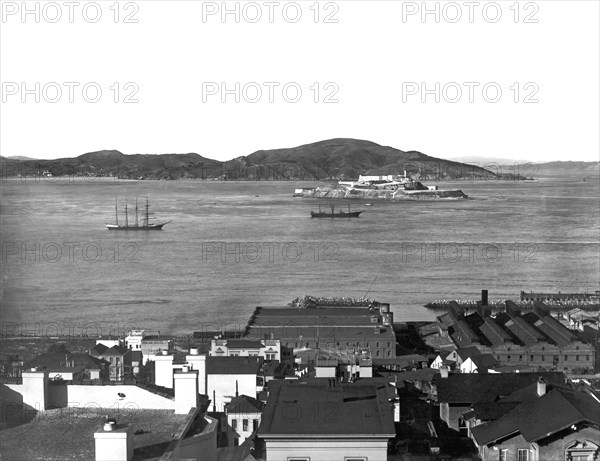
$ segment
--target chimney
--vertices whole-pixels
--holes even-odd
[[[546,381],[541,377],[539,377],[537,381],[537,395],[541,397],[542,396],[546,394]]]
[[[481,290],[481,305],[483,306],[487,306],[488,304],[488,290]]]
[[[116,420],[112,419],[107,419],[102,427],[98,428],[94,434],[95,444],[95,461],[129,461],[133,459],[133,427],[126,424],[117,424]]]
[[[46,410],[48,403],[48,398],[49,394],[48,383],[49,376],[47,370],[40,370],[37,368],[30,368],[32,369],[22,372],[22,398],[23,404],[28,406],[38,411]]]
[[[448,378],[449,373],[448,368],[447,366],[441,366],[439,370],[440,370],[441,378]]]
[[[199,354],[198,348],[190,348],[190,354],[186,356],[186,362],[190,365],[192,370],[197,370],[199,374],[198,378],[199,382],[199,394],[206,394],[206,354]]]
[[[236,380],[236,387],[235,396],[238,397],[239,395],[238,384],[238,380]]]
[[[154,356],[155,368],[155,384],[158,386],[162,386],[166,388],[173,389],[173,362],[174,356],[171,354],[169,354],[165,351],[161,351]]]
[[[191,408],[194,408],[198,406],[198,400],[199,396],[198,391],[198,376],[199,374],[197,370],[190,370],[185,366],[180,370],[176,370],[174,374],[175,407],[175,414],[187,414]]]

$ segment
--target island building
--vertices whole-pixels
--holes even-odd
[[[542,303],[535,300],[532,311],[523,313],[513,301],[506,301],[505,311],[493,315],[487,304],[487,291],[483,290],[481,303],[473,313],[466,315],[463,309],[455,302],[451,302],[448,312],[437,318],[440,336],[450,340],[455,348],[462,349],[474,347],[484,354],[491,354],[501,366],[523,365],[534,367],[539,370],[556,371],[571,373],[593,372],[596,351],[594,346],[584,341],[577,332],[570,330],[550,315],[548,308]]]

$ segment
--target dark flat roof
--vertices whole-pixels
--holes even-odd
[[[308,437],[349,435],[347,436],[391,437],[395,435],[392,407],[388,400],[386,386],[366,385],[340,384],[335,387],[329,387],[329,381],[324,379],[323,384],[311,382],[283,383],[272,387],[258,432],[260,437],[273,437],[291,435]]]
[[[258,374],[262,360],[260,357],[243,357],[229,356],[225,357],[209,356],[206,359],[206,374]]]
[[[446,379],[436,374],[434,381],[437,387],[438,401],[447,403],[466,404],[487,401],[494,401],[497,397],[506,396],[521,388],[525,387],[537,381],[538,377],[543,377],[546,382],[559,385],[564,384],[565,380],[564,374],[559,372],[535,372],[533,373],[505,373],[483,374],[474,373],[450,374]]]

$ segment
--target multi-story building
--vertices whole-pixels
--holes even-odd
[[[258,307],[253,315],[252,322],[248,325],[246,338],[251,339],[261,339],[267,337],[280,339],[282,347],[292,348],[296,352],[308,349],[327,349],[338,352],[351,353],[368,351],[373,359],[396,358],[396,338],[392,327],[393,317],[388,304],[381,304],[376,307],[372,306],[327,306],[312,308],[301,308],[285,307],[281,308],[265,307]]]
[[[482,461],[512,460],[523,461],[546,461],[557,460],[580,461],[596,461],[600,453],[600,402],[597,396],[592,393],[557,387],[547,392],[546,383],[540,379],[534,392],[520,393],[520,402],[504,415],[490,422],[472,428],[472,437],[479,450]]]
[[[227,432],[228,446],[238,446],[245,442],[245,440],[253,436],[256,432],[259,426],[262,413],[264,407],[264,403],[252,397],[244,395],[240,395],[233,398],[229,403],[225,405],[225,412],[227,416]]]
[[[130,330],[125,338],[125,346],[132,351],[140,351],[142,354],[142,360],[144,365],[148,360],[153,360],[157,353],[162,353],[163,351],[170,352],[172,349],[172,340],[162,337],[158,334],[153,335],[147,334],[145,330]]]
[[[481,306],[472,314],[466,315],[456,303],[452,303],[448,313],[439,318],[440,325],[447,326],[447,334],[458,348],[475,347],[485,354],[492,354],[501,365],[521,365],[532,366],[540,370],[572,372],[593,372],[595,358],[595,347],[582,340],[576,332],[570,330],[550,315],[544,304],[535,301],[533,311],[522,314],[514,302],[506,301],[506,311],[493,316],[487,306]]]
[[[132,366],[132,351],[122,346],[114,346],[102,352],[98,357],[99,358],[109,363],[108,370],[108,376],[111,381],[121,381],[126,378],[131,376],[133,371]]]
[[[258,432],[258,437],[265,441],[267,460],[272,461],[308,460],[313,461],[387,461],[387,449],[389,439],[395,436],[393,405],[389,402],[386,387],[373,385],[340,384],[330,387],[336,381],[324,380],[323,383],[310,382],[285,382],[273,387],[269,394]]]

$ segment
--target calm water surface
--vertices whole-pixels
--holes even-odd
[[[352,208],[366,210],[359,219],[344,220],[310,219],[310,210],[328,202],[290,197],[294,188],[314,184],[283,182],[243,183],[184,181],[147,181],[131,182],[67,180],[37,181],[8,180],[2,183],[1,227],[2,233],[2,328],[56,329],[57,322],[65,330],[77,331],[82,325],[96,323],[104,333],[111,329],[137,327],[179,334],[198,330],[209,323],[244,324],[256,305],[282,305],[303,294],[330,296],[366,296],[391,303],[396,320],[430,320],[435,314],[421,306],[431,300],[446,298],[476,298],[483,287],[489,289],[491,298],[517,298],[521,289],[539,291],[593,291],[599,289],[599,182],[566,178],[523,183],[505,182],[440,184],[440,188],[460,188],[474,200],[391,203],[375,202],[369,207],[362,202],[351,202]],[[108,232],[103,225],[114,220],[114,197],[128,197],[130,208],[138,195],[141,204],[149,194],[152,211],[162,220],[173,220],[160,232]]]

